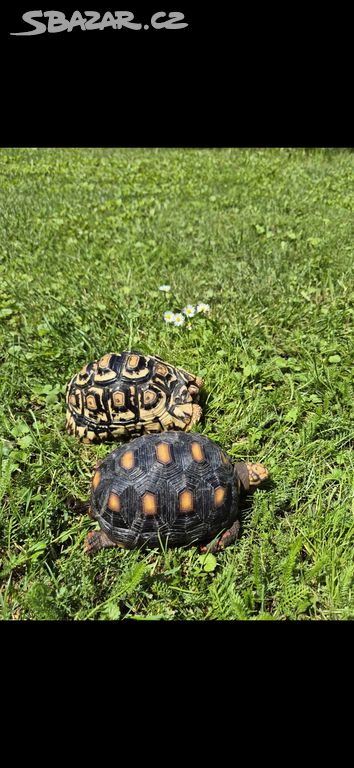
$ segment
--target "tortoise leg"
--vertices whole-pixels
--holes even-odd
[[[192,415],[191,420],[188,425],[187,430],[191,429],[192,425],[193,426],[199,422],[202,415],[202,407],[196,404],[192,404]]]
[[[200,377],[196,377],[195,381],[189,384],[188,386],[188,390],[190,394],[194,397],[198,395],[199,394],[199,390],[204,386],[204,380]]]
[[[200,545],[200,552],[204,553],[208,552],[215,553],[223,549],[233,543],[238,538],[240,527],[240,523],[237,519],[229,529],[222,534],[210,545]]]
[[[104,531],[100,530],[98,531],[93,531],[89,532],[86,539],[85,552],[87,554],[92,555],[98,551],[102,548],[107,547],[111,547],[120,546],[118,542],[113,541]]]

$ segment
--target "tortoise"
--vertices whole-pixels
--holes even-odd
[[[119,354],[109,353],[85,366],[71,378],[66,389],[66,427],[69,433],[78,437],[82,442],[89,443],[124,437],[132,437],[147,433],[155,433],[171,429],[180,430],[188,430],[201,419],[202,409],[195,401],[204,382],[202,378],[165,362],[156,355],[144,355],[134,349]]]
[[[159,435],[143,435],[116,449],[96,464],[92,481],[89,508],[89,515],[100,524],[100,530],[88,532],[85,551],[90,555],[104,547],[120,546],[131,549],[146,545],[149,549],[160,545],[177,546],[199,544],[201,551],[217,551],[234,542],[239,532],[239,503],[241,494],[259,485],[268,478],[269,473],[264,465],[256,463],[238,462],[233,466],[231,459],[214,441],[197,432],[170,431]]]

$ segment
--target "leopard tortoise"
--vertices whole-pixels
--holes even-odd
[[[164,361],[156,355],[144,355],[137,351],[131,350],[119,354],[109,353],[85,366],[68,381],[66,392],[66,427],[69,433],[74,435],[84,442],[89,443],[124,437],[132,437],[147,433],[155,433],[167,430],[188,430],[201,419],[202,409],[195,401],[203,384],[203,379]]]

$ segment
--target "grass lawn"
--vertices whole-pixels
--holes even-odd
[[[0,349],[1,353],[0,608],[3,619],[280,619],[353,619],[353,513],[354,509],[353,346],[354,295],[353,252],[354,154],[346,150],[258,149],[187,150],[177,149],[1,149],[0,154]],[[86,501],[95,460],[113,450],[115,444],[83,445],[64,432],[66,380],[86,363],[108,352],[132,348],[163,358],[205,377],[204,420],[196,428],[223,446],[232,458],[265,462],[273,480],[267,489],[258,489],[243,507],[240,540],[214,558],[201,556],[195,547],[142,553],[120,549],[103,550],[90,560],[84,553],[84,539],[93,526],[74,501]],[[163,313],[203,301],[211,305],[210,317],[198,315],[180,328],[165,324]],[[169,295],[157,290],[162,283],[172,286]]]

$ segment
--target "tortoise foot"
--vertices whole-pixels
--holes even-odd
[[[92,531],[88,533],[86,540],[85,549],[85,553],[89,555],[93,555],[102,548],[109,547],[113,547],[118,546],[118,543],[110,539],[107,534],[100,530],[98,531]]]
[[[200,420],[202,415],[202,407],[197,404],[193,404],[192,409],[192,415],[191,420],[188,426],[188,431],[193,426],[197,424]]]
[[[227,546],[231,545],[238,537],[240,528],[240,524],[237,519],[230,528],[223,532],[216,540],[209,544],[202,545],[201,544],[199,548],[201,553],[206,553],[208,552],[215,553],[223,549]]]

